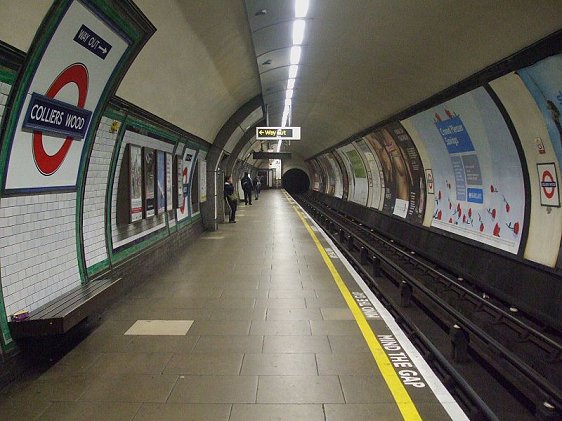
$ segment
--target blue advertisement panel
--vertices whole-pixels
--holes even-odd
[[[498,108],[484,88],[478,88],[408,119],[424,142],[431,163],[434,178],[435,204],[432,226],[513,253],[518,253],[524,219],[525,195],[523,176],[519,156],[512,136]]]
[[[562,109],[562,53],[543,60],[531,66],[517,71],[517,73],[521,78],[532,95],[543,115],[555,153],[560,164],[562,165],[562,121],[561,117]]]

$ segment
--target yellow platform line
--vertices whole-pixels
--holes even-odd
[[[327,253],[301,212],[296,206],[292,206],[303,223],[318,249],[333,278],[351,311],[364,337],[380,371],[402,415],[405,420],[422,420],[411,398],[406,390],[384,350],[368,323],[358,305],[355,301]]]

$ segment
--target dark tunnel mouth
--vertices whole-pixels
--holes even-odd
[[[282,179],[282,187],[288,192],[292,194],[298,194],[303,193],[309,190],[310,186],[310,180],[307,173],[300,169],[294,168],[289,170],[283,174]]]

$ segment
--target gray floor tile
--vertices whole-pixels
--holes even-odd
[[[34,381],[16,397],[28,401],[73,401],[78,399],[84,392],[87,388],[89,380],[88,376],[80,374],[50,379],[47,381]]]
[[[210,321],[195,321],[188,332],[188,335],[195,335],[199,336],[206,335],[249,335],[251,321],[247,320],[212,320]]]
[[[172,353],[191,352],[195,346],[197,340],[197,336],[135,336],[131,342],[125,349],[125,352],[161,353]]]
[[[102,354],[90,368],[87,372],[95,375],[108,376],[112,376],[124,374],[160,374],[172,357],[172,353],[152,353],[132,352],[130,353],[108,353]]]
[[[323,320],[322,315],[320,309],[292,308],[268,308],[267,311],[267,320]]]
[[[373,375],[369,375],[365,373],[367,375],[344,375],[340,376],[340,380],[344,393],[345,399],[347,403],[379,403],[394,402],[394,399],[382,375],[373,373]]]
[[[93,379],[79,399],[81,401],[110,402],[166,402],[172,390],[178,379],[178,376],[172,375],[149,375],[127,374],[123,375],[110,377],[101,377]]]
[[[306,306],[308,308],[316,308],[327,307],[329,308],[346,306],[346,303],[343,297],[335,295],[330,297],[324,298],[305,298]]]
[[[229,298],[225,298],[209,299],[206,305],[210,308],[235,309],[250,309],[254,308],[254,304],[257,299],[252,297],[233,297]]]
[[[378,374],[379,371],[373,356],[371,353],[359,353],[351,354],[334,353],[330,354],[319,354],[317,357],[319,374],[322,375],[336,374],[341,375],[361,375]]]
[[[396,404],[382,403],[380,404],[365,404],[347,405],[325,404],[326,421],[340,421],[344,420],[365,421],[371,421],[375,420],[380,421],[395,421],[404,420]]]
[[[258,383],[258,376],[184,376],[178,380],[168,400],[171,403],[183,402],[188,403],[254,403],[256,399],[256,394]]]
[[[304,375],[314,375],[318,374],[316,366],[315,354],[278,354],[269,353],[267,354],[245,354],[242,366],[241,375],[285,375],[289,376]]]
[[[338,377],[336,376],[260,376],[257,399],[257,403],[343,403],[344,400]]]
[[[308,321],[271,321],[267,320],[265,321],[252,321],[250,332],[251,335],[311,335],[310,322]]]
[[[241,309],[223,309],[219,308],[211,310],[210,320],[232,320],[230,321],[239,320],[265,320],[266,316],[267,308]]]
[[[320,310],[322,314],[324,320],[353,320],[355,319],[350,309],[346,307],[342,307],[340,308],[321,308]]]
[[[321,404],[314,404],[254,404],[250,405],[246,404],[233,404],[232,413],[229,421],[246,421],[250,420],[255,421],[324,421],[324,412]]]
[[[224,352],[220,353],[215,352],[213,353],[192,353],[174,354],[162,373],[166,374],[193,375],[238,375],[242,364],[243,354],[227,353]]]
[[[369,352],[370,350],[366,341],[362,335],[352,335],[348,336],[344,335],[329,335],[328,337],[332,351],[332,352],[337,353],[348,353],[365,352]]]
[[[237,298],[241,297],[262,298],[268,298],[268,291],[263,289],[257,289],[253,288],[251,289],[224,289],[220,298]]]
[[[310,322],[313,335],[344,335],[348,336],[355,335],[361,335],[361,332],[356,322],[355,321],[339,320],[328,320],[316,321],[314,320]]]
[[[295,309],[300,308],[304,309],[306,307],[305,304],[304,298],[267,298],[269,299],[258,298],[256,300],[255,307],[258,308],[264,307],[269,309],[270,308],[284,308]]]
[[[111,421],[132,420],[142,404],[139,403],[117,402],[106,402],[103,406],[103,411],[100,411],[100,405],[96,402],[54,402],[40,417],[41,421],[79,421],[90,420]]]
[[[222,352],[227,353],[257,353],[262,352],[263,344],[263,337],[252,335],[247,336],[239,335],[231,335],[227,336],[201,336],[192,352],[197,353]]]
[[[331,350],[327,336],[316,335],[318,336],[302,335],[304,336],[265,336],[263,350],[264,353],[330,353]]]
[[[228,421],[230,416],[231,408],[231,404],[177,404],[168,403],[164,404],[143,404],[134,419],[134,421],[160,421],[164,420],[169,421]]]
[[[31,399],[19,399],[16,397],[4,397],[0,396],[0,415],[1,419],[18,421],[19,420],[26,421],[36,419],[50,407],[51,403],[50,401],[35,398]]]
[[[310,297],[312,298],[317,296],[315,290],[311,289],[271,289],[268,298],[273,299],[282,299],[301,298]]]

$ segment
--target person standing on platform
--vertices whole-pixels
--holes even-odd
[[[224,196],[230,208],[230,214],[229,223],[236,223],[235,216],[237,208],[237,204],[238,200],[235,194],[231,176],[225,176],[224,191]]]
[[[246,205],[252,205],[252,190],[253,188],[252,181],[249,176],[248,172],[245,172],[243,178],[241,179],[241,183],[244,194],[244,201]]]
[[[255,200],[258,200],[261,189],[261,183],[260,179],[258,175],[256,175],[253,182],[254,186],[255,196]]]

